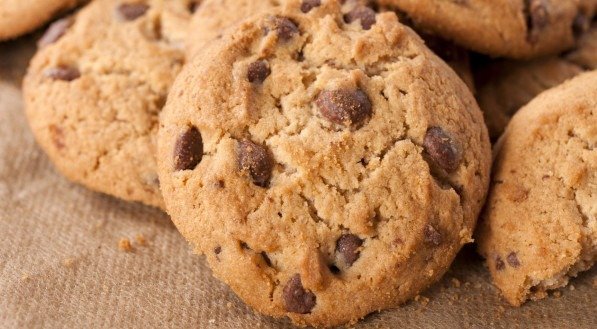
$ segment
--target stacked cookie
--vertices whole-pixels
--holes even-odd
[[[398,306],[441,278],[462,246],[470,242],[489,187],[491,192],[477,240],[498,286],[510,302],[520,305],[533,289],[534,296],[565,283],[568,277],[592,266],[597,255],[596,202],[596,73],[587,73],[538,97],[516,115],[497,145],[495,176],[490,189],[491,146],[487,128],[473,93],[477,88],[481,104],[502,104],[502,90],[516,70],[495,74],[484,65],[525,70],[561,70],[563,74],[539,86],[546,88],[593,67],[595,34],[588,31],[596,5],[595,1],[456,1],[262,0],[94,0],[75,14],[53,23],[42,38],[24,82],[26,109],[32,131],[58,170],[68,178],[100,192],[162,208],[170,214],[174,223],[198,254],[204,254],[214,274],[257,311],[277,317],[287,316],[299,324],[329,326],[354,322],[372,312]],[[525,62],[499,64],[485,58],[470,65],[467,48],[487,55],[529,59],[550,56]],[[506,118],[541,91],[536,89],[507,106],[488,106],[486,114],[501,110]],[[537,265],[545,251],[567,257]],[[542,239],[544,233],[560,227],[562,236]],[[505,122],[490,131],[497,139]],[[553,217],[565,209],[565,216]]]

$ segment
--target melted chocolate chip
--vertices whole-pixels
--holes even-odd
[[[275,16],[277,17],[271,17],[267,23],[266,31],[268,32],[272,30],[276,32],[280,40],[284,41],[288,41],[293,38],[294,35],[299,33],[298,26],[291,20],[288,18]]]
[[[303,0],[302,4],[301,5],[301,10],[303,13],[307,13],[313,9],[313,8],[318,7],[321,5],[321,1],[319,0]]]
[[[509,265],[515,268],[518,268],[520,265],[520,263],[516,253],[515,252],[511,252],[506,258],[507,261]]]
[[[495,268],[497,271],[501,271],[504,270],[505,266],[505,262],[500,258],[502,257],[496,256],[495,263]]]
[[[56,21],[51,24],[42,37],[38,40],[37,45],[40,48],[47,46],[59,40],[66,32],[73,22],[72,18],[68,17],[67,18],[63,18]]]
[[[358,6],[351,10],[351,11],[344,15],[344,21],[349,24],[355,21],[360,20],[361,25],[364,30],[369,30],[376,22],[376,14],[374,10],[368,7],[364,6]]]
[[[530,43],[536,43],[539,39],[540,34],[542,29],[548,25],[549,21],[549,15],[547,10],[547,6],[544,0],[526,0],[526,6],[525,10],[527,25],[527,41]]]
[[[425,242],[433,245],[438,246],[440,245],[442,241],[442,237],[440,233],[431,225],[427,225],[425,228],[424,233],[424,238]]]
[[[252,179],[254,184],[261,187],[267,187],[272,173],[274,162],[267,148],[264,146],[254,143],[249,140],[243,140],[239,142],[238,149],[238,158],[239,168],[244,171],[247,171]]]
[[[149,8],[149,6],[145,4],[141,3],[125,3],[118,6],[117,10],[119,14],[122,19],[128,21],[132,21],[142,16],[146,13]]]
[[[316,102],[322,116],[333,123],[340,124],[347,126],[360,126],[367,118],[371,116],[372,106],[368,97],[361,89],[339,89],[337,90],[330,90],[322,91],[318,96]]]
[[[77,68],[65,66],[60,66],[56,67],[47,69],[44,73],[45,76],[55,80],[60,80],[69,82],[77,79],[80,77],[80,73]]]
[[[458,169],[461,161],[461,155],[458,146],[450,136],[440,127],[429,127],[425,136],[423,145],[426,153],[433,165],[434,165],[444,170],[449,173],[453,172]]]
[[[266,60],[259,60],[250,64],[247,71],[247,78],[249,82],[254,83],[260,84],[270,75],[271,71],[268,64]]]
[[[341,255],[348,266],[350,266],[359,258],[360,254],[359,248],[362,246],[363,242],[359,237],[353,234],[344,234],[337,240],[336,245],[336,251]]]
[[[285,309],[289,312],[303,314],[307,314],[311,312],[316,303],[316,296],[311,292],[306,290],[302,285],[301,279],[299,274],[295,274],[286,284],[283,290],[282,296],[284,301]]]
[[[188,170],[192,170],[199,164],[202,159],[203,153],[203,146],[202,137],[199,131],[196,127],[189,127],[188,130],[179,136],[174,148],[174,169],[177,171]]]

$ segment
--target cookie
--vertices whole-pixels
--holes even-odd
[[[494,165],[490,194],[476,238],[481,254],[485,257],[494,282],[509,303],[519,305],[529,298],[538,299],[546,296],[546,291],[565,286],[570,278],[592,266],[597,258],[597,142],[597,71],[583,74],[559,86],[541,94],[518,112],[511,121],[496,147],[497,156]]]
[[[502,133],[514,113],[543,91],[556,86],[586,70],[592,70],[597,68],[597,25],[594,25],[587,33],[580,38],[575,49],[561,56],[554,56],[528,61],[497,61],[476,70],[475,75],[477,100],[484,114],[492,141],[496,141]]]
[[[32,31],[48,22],[57,15],[75,7],[87,1],[85,0],[0,0],[0,40],[5,40],[17,37]]]
[[[32,130],[41,146],[60,172],[70,179],[92,189],[124,199],[159,207],[163,206],[156,169],[155,148],[159,112],[165,103],[171,84],[184,63],[184,42],[190,17],[189,2],[175,0],[163,1],[95,0],[75,16],[54,23],[39,41],[40,48],[31,63],[24,81],[24,95],[27,115]]]
[[[383,5],[392,6],[406,13],[419,25],[443,37],[474,51],[493,56],[526,59],[557,53],[573,47],[576,36],[586,29],[593,16],[597,2],[593,0],[487,0],[378,0]]]
[[[206,45],[210,45],[224,34],[226,29],[230,28],[250,16],[283,6],[284,1],[267,0],[263,1],[239,0],[208,0],[203,2],[191,20],[189,37],[187,43],[188,57],[192,57],[206,49]],[[425,40],[426,44],[452,68],[473,91],[475,89],[467,51],[451,42],[442,39],[430,33],[418,30],[419,35]],[[375,8],[368,0],[349,0],[346,5],[367,9],[360,9],[371,14]],[[319,2],[315,1],[305,1],[300,10],[310,10]],[[405,17],[400,17],[401,22],[412,27],[409,20]],[[381,12],[389,10],[385,8],[376,8]],[[355,19],[348,15],[345,19]]]
[[[290,1],[281,7],[251,18],[225,34],[218,44],[191,61],[176,80],[161,117],[158,138],[158,164],[162,191],[172,221],[200,255],[204,254],[215,276],[230,286],[248,304],[260,312],[277,317],[289,316],[295,323],[324,326],[354,322],[371,312],[396,306],[414,296],[442,276],[463,244],[468,243],[484,198],[489,178],[490,146],[482,115],[469,90],[450,68],[426,47],[421,39],[391,12],[378,13],[335,0],[309,1]]]

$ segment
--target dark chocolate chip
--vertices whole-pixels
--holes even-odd
[[[449,173],[453,172],[458,169],[461,161],[461,154],[457,145],[453,139],[440,127],[430,127],[427,131],[425,136],[423,145],[426,153],[433,164],[439,167]]]
[[[245,139],[239,142],[238,149],[238,161],[240,169],[248,172],[252,179],[254,184],[263,187],[267,187],[271,176],[274,163],[271,155],[266,147]]]
[[[525,7],[526,20],[527,28],[527,41],[530,43],[536,43],[539,39],[540,34],[543,28],[547,26],[549,22],[549,15],[547,10],[547,6],[544,0],[526,0]]]
[[[441,235],[432,225],[428,224],[425,228],[424,233],[424,238],[425,242],[433,245],[438,246],[440,245],[442,241],[442,237]]]
[[[202,137],[198,129],[194,126],[188,128],[184,133],[179,136],[174,148],[174,169],[177,171],[188,170],[192,170],[199,164],[202,159],[203,153],[203,146]]]
[[[335,265],[331,265],[330,264],[329,269],[332,274],[338,274],[340,273],[340,269]]]
[[[218,246],[214,248],[214,252],[216,255],[220,254],[222,250],[221,246]]]
[[[283,290],[282,294],[285,305],[285,309],[289,312],[303,314],[307,314],[311,312],[316,303],[316,296],[311,292],[306,290],[302,285],[301,279],[299,274],[295,274],[286,284]]]
[[[360,256],[360,252],[359,248],[362,246],[363,242],[359,237],[353,234],[344,234],[337,240],[336,245],[336,250],[343,258],[347,265],[351,266]]]
[[[360,126],[367,118],[371,116],[372,108],[371,102],[365,92],[359,89],[339,89],[337,90],[326,90],[321,92],[317,98],[316,103],[322,116],[333,123],[340,124],[347,126]]]
[[[369,30],[376,22],[376,14],[374,10],[368,7],[364,6],[357,6],[348,13],[344,15],[344,21],[349,24],[355,21],[360,20],[361,25],[364,30]]]
[[[505,262],[500,258],[502,257],[496,256],[495,261],[495,269],[498,271],[500,271],[504,270],[505,266]]]
[[[197,11],[200,6],[200,1],[197,0],[193,0],[195,1],[191,1],[188,5],[188,8],[189,12],[194,13]]]
[[[573,21],[572,29],[573,29],[574,36],[578,38],[590,28],[591,21],[590,20],[586,13],[579,11]]]
[[[243,241],[241,241],[240,244],[241,248],[247,250],[251,250],[251,249],[247,243]]]
[[[148,4],[140,3],[125,3],[118,6],[117,10],[119,14],[122,19],[128,21],[132,21],[142,16],[146,13],[149,8]]]
[[[60,66],[56,67],[50,68],[44,71],[45,76],[55,80],[70,81],[76,80],[80,77],[80,73],[77,68],[66,66]]]
[[[515,252],[511,252],[506,258],[507,261],[509,265],[515,268],[518,268],[520,265],[520,263],[516,253]]]
[[[301,10],[303,13],[307,13],[313,9],[313,8],[318,7],[321,5],[321,1],[319,0],[303,0],[302,4],[301,5]]]
[[[247,71],[247,78],[249,82],[254,83],[260,84],[270,75],[271,71],[268,64],[266,60],[259,60],[250,64]]]
[[[294,35],[299,33],[298,27],[293,21],[288,18],[284,17],[275,16],[270,18],[268,22],[268,26],[266,28],[267,33],[272,30],[276,32],[280,40],[284,41],[288,41],[292,39]]]
[[[37,45],[40,48],[47,46],[59,40],[66,32],[73,22],[72,18],[68,17],[57,20],[52,23],[48,28],[42,37],[38,40]]]

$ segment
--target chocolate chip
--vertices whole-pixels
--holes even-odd
[[[248,82],[260,84],[270,75],[271,71],[268,64],[266,60],[259,60],[250,64],[248,68],[247,75]]]
[[[301,10],[303,13],[307,13],[313,9],[313,8],[318,7],[321,5],[321,1],[319,0],[303,0],[302,4],[301,5]]]
[[[425,151],[433,165],[437,166],[449,173],[453,172],[458,169],[461,161],[461,154],[457,145],[453,139],[440,127],[430,127],[426,133],[423,144]]]
[[[301,279],[299,274],[295,274],[286,284],[283,290],[282,296],[284,301],[286,310],[293,313],[306,314],[310,313],[316,303],[316,296],[311,292],[306,290],[302,285]]]
[[[579,11],[573,21],[572,29],[575,37],[579,37],[589,29],[590,27],[591,22],[589,18],[585,12]]]
[[[221,246],[218,246],[214,248],[214,252],[216,255],[220,254],[222,250]]]
[[[432,225],[428,224],[425,228],[424,233],[424,238],[425,242],[433,245],[438,246],[440,245],[442,241],[442,237],[441,235]]]
[[[507,261],[509,265],[515,268],[519,267],[520,265],[517,255],[515,252],[511,252],[506,258]]]
[[[240,169],[249,173],[252,179],[254,184],[263,187],[267,187],[271,176],[274,163],[271,155],[266,147],[245,139],[239,142],[238,149],[238,161]]]
[[[77,68],[66,66],[60,66],[56,67],[50,68],[44,71],[45,76],[55,80],[69,81],[69,82],[77,79],[80,77],[80,73]]]
[[[262,252],[261,251],[261,255],[263,259],[267,266],[272,267],[273,267],[272,264],[271,260],[267,254],[268,253]]]
[[[149,6],[145,4],[141,3],[125,3],[118,6],[117,10],[119,14],[122,19],[128,21],[132,21],[144,15],[149,8]]]
[[[505,262],[500,258],[502,257],[496,256],[495,261],[495,269],[498,271],[500,271],[504,270],[505,266]]]
[[[188,128],[184,133],[179,136],[174,148],[174,169],[177,171],[188,170],[192,170],[199,164],[202,159],[203,153],[203,146],[202,137],[198,129],[194,126]]]
[[[200,1],[198,0],[193,0],[195,1],[191,1],[188,5],[188,8],[189,12],[194,13],[197,11],[200,6]]]
[[[40,48],[47,46],[59,40],[66,32],[73,22],[72,18],[68,17],[57,20],[52,23],[48,28],[42,37],[38,40],[37,45]]]
[[[344,234],[337,240],[336,245],[336,250],[343,258],[347,265],[351,266],[355,261],[359,258],[360,254],[359,248],[362,246],[363,242],[359,237],[353,234]]]
[[[340,89],[336,90],[327,90],[320,93],[317,98],[316,103],[322,116],[334,123],[348,126],[352,125],[357,126],[361,125],[371,114],[372,110],[372,105],[367,95],[361,89]]]
[[[527,41],[530,43],[536,43],[539,39],[540,34],[542,29],[548,25],[549,21],[549,17],[545,0],[526,0],[525,7],[526,20],[527,30]]]
[[[284,41],[288,41],[293,38],[294,35],[299,33],[298,27],[293,21],[288,18],[284,17],[275,16],[270,18],[267,23],[266,31],[268,32],[271,30],[276,31],[277,34],[280,40]]]
[[[376,22],[376,14],[374,10],[368,7],[364,6],[358,6],[351,10],[351,11],[344,15],[344,21],[349,24],[355,21],[360,20],[361,25],[364,30],[369,30]]]

